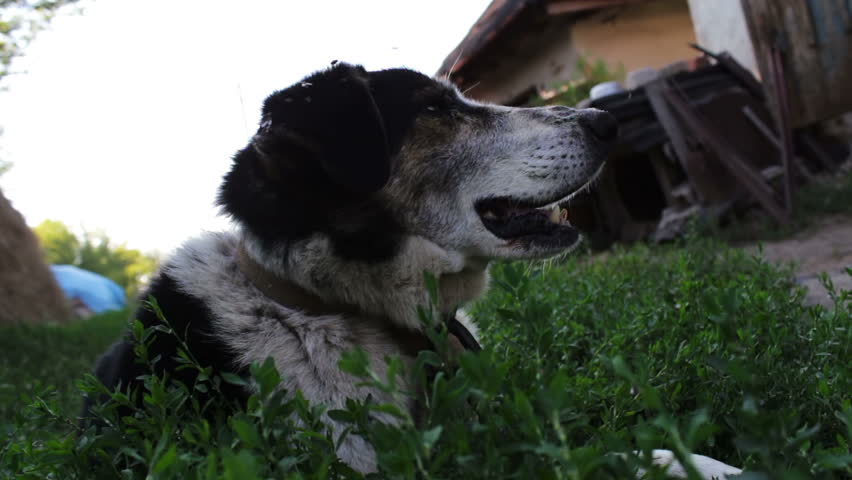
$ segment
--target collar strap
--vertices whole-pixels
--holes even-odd
[[[457,338],[464,350],[475,352],[483,350],[471,332],[460,322],[456,319],[456,310],[453,310],[451,313],[445,314],[444,322],[447,327],[448,333]]]
[[[321,316],[359,313],[359,309],[356,305],[330,302],[326,301],[296,284],[281,277],[271,272],[251,257],[241,244],[237,247],[236,256],[236,263],[239,269],[261,293],[270,299],[283,306],[294,309],[300,310],[311,316]],[[476,352],[480,351],[481,347],[468,329],[456,319],[456,310],[443,315],[442,319],[447,328],[448,334],[457,340],[461,349]],[[399,328],[394,328],[392,333],[401,344],[415,355],[420,350],[434,350],[433,346],[426,336],[419,332],[408,331],[398,332]]]
[[[243,246],[239,244],[236,254],[236,263],[238,267],[254,286],[266,296],[280,305],[299,310],[311,316],[320,316],[346,314],[353,314],[358,312],[358,308],[353,305],[338,303],[328,302],[298,285],[271,272],[260,264],[249,255]]]

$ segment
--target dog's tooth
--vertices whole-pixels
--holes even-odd
[[[491,211],[489,210],[485,212],[484,211],[483,217],[487,219],[496,219],[496,215]]]
[[[549,217],[549,220],[553,223],[559,224],[561,215],[558,205],[551,210]]]
[[[568,216],[568,210],[566,209],[562,209],[560,215],[560,223],[570,225],[569,219]]]

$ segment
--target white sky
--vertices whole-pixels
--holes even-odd
[[[57,17],[13,65],[13,70],[26,72],[6,77],[7,92],[0,94],[1,157],[14,163],[12,170],[0,178],[0,187],[33,227],[45,219],[59,219],[75,229],[101,230],[129,247],[166,252],[202,230],[218,230],[229,226],[212,205],[220,179],[228,169],[231,155],[244,145],[256,127],[262,100],[272,91],[283,88],[336,59],[365,65],[368,69],[406,66],[432,75],[486,7],[490,0],[263,1],[259,0],[105,0],[83,1],[83,15]]]

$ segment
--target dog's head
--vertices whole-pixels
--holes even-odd
[[[558,212],[545,207],[568,198],[590,182],[602,166],[617,129],[613,116],[597,110],[560,107],[514,108],[478,103],[464,98],[453,86],[410,70],[398,69],[369,72],[358,66],[339,63],[265,99],[259,130],[245,149],[239,151],[220,191],[219,204],[267,248],[320,233],[329,237],[337,255],[347,259],[380,260],[392,257],[406,236],[418,236],[470,258],[540,258],[560,253],[578,244],[581,236]]]

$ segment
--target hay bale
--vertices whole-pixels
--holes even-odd
[[[65,322],[71,318],[71,313],[66,300],[45,262],[36,236],[26,224],[23,217],[12,205],[0,189],[0,325],[4,325],[22,322],[30,323]]]

